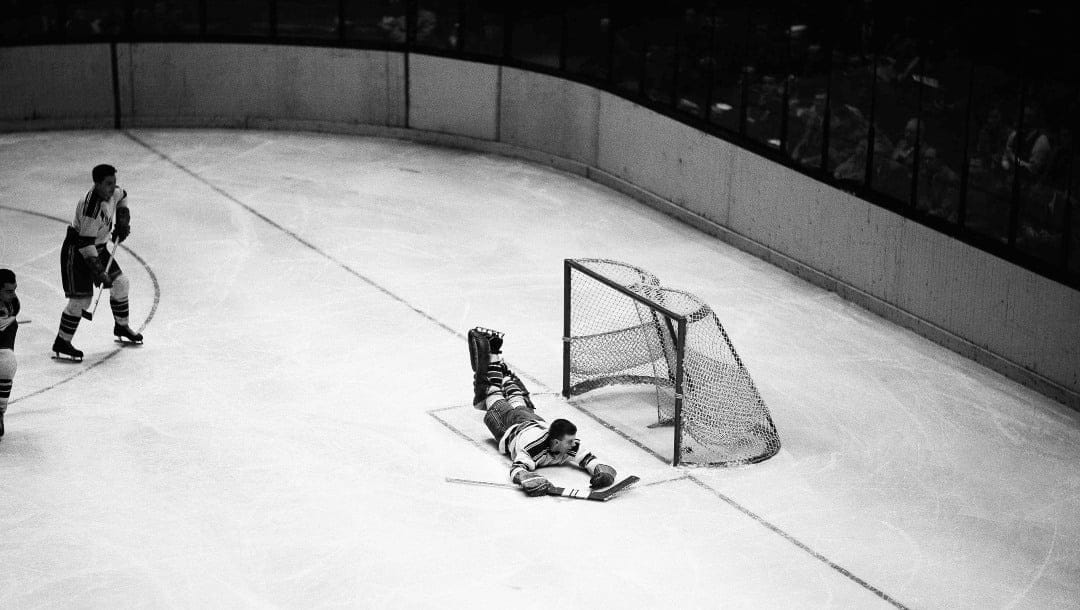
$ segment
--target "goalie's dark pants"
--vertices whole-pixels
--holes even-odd
[[[69,227],[65,240],[61,249],[61,267],[62,283],[66,298],[80,298],[93,296],[94,288],[98,283],[93,270],[79,251],[77,231]],[[108,266],[111,256],[105,244],[100,244],[96,246],[98,253],[98,259],[104,268]],[[109,269],[110,278],[117,278],[123,272],[115,261]]]
[[[525,406],[513,408],[506,400],[497,400],[487,411],[484,417],[484,422],[496,441],[500,441],[507,430],[514,425],[528,421],[546,421],[532,410]]]

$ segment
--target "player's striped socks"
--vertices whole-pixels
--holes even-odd
[[[503,410],[508,410],[511,408],[509,404],[501,393],[497,391],[491,392],[489,388],[489,393],[485,400],[487,406],[489,411],[493,409],[500,411]]]
[[[519,379],[507,369],[504,383],[502,389],[509,403],[515,408],[529,406],[525,398],[527,393]]]
[[[0,379],[0,415],[2,415],[6,412],[6,408],[8,403],[13,384],[13,379]]]
[[[503,392],[508,398],[516,396],[524,396],[526,393],[517,377],[511,375],[506,378],[503,387]]]
[[[128,300],[126,299],[114,300],[110,299],[110,304],[116,323],[121,326],[128,326],[129,308]]]
[[[78,315],[70,315],[65,312],[61,314],[61,319],[58,336],[64,340],[70,342],[78,327],[81,317]]]
[[[498,354],[491,354],[487,372],[487,378],[490,385],[500,389],[503,385],[504,377],[504,372],[502,357]]]

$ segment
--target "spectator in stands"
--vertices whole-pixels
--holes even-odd
[[[875,183],[875,190],[889,194],[902,200],[908,200],[913,172],[913,165],[916,143],[921,131],[920,121],[916,118],[911,118],[906,123],[903,135],[897,140],[890,153],[885,159],[875,155],[874,165]]]
[[[1015,177],[1019,195],[1020,219],[1018,238],[1023,247],[1043,247],[1061,232],[1063,206],[1057,204],[1055,193],[1049,179],[1050,169],[1054,164],[1054,150],[1040,110],[1034,105],[1029,105],[1024,108],[1020,129],[1011,131],[1006,144],[1001,166],[1007,171],[1015,169]]]
[[[404,43],[406,39],[406,16],[402,7],[395,9],[403,12],[399,14],[382,16],[378,26],[393,43]],[[417,8],[416,41],[428,41],[437,23],[437,17],[430,9]]]
[[[913,156],[920,125],[918,118],[910,118],[906,124],[903,135],[897,142],[891,155],[891,160],[896,163],[908,168],[912,167]]]
[[[841,163],[834,170],[834,177],[838,180],[862,184],[866,181],[867,147],[866,139],[862,139],[855,147],[853,152]],[[887,138],[879,135],[875,138],[874,151],[874,159],[887,158],[892,147]],[[874,186],[878,186],[878,179],[876,175],[872,178]],[[879,168],[881,163],[875,163]]]
[[[815,94],[811,104],[793,108],[794,117],[799,123],[797,130],[792,129],[801,136],[792,149],[791,157],[803,164],[815,167],[820,165],[826,95],[823,91]]]
[[[870,126],[869,122],[858,108],[850,104],[834,105],[831,109],[829,131],[829,148],[828,155],[830,166],[835,169],[838,165],[849,159],[858,152],[858,147],[868,137]],[[880,154],[875,146],[875,155]]]
[[[971,155],[971,167],[973,171],[992,171],[1000,168],[1002,156],[1009,134],[1009,127],[1005,124],[1001,110],[995,106],[989,110],[985,123],[978,130],[974,150]]]
[[[1040,111],[1034,105],[1029,105],[1024,108],[1021,130],[1013,130],[1008,137],[1005,147],[1005,152],[1002,162],[1003,169],[1010,170],[1015,166],[1020,173],[1021,178],[1037,182],[1041,180],[1049,166],[1052,152],[1051,142],[1045,130]]]
[[[957,221],[957,204],[959,195],[960,179],[958,174],[942,162],[936,149],[928,146],[922,149],[922,162],[919,169],[919,175],[917,196],[918,208],[953,222]]]
[[[853,154],[840,164],[834,171],[834,177],[838,180],[850,182],[863,183],[866,177],[865,169],[867,160],[867,143],[864,139],[857,146]]]

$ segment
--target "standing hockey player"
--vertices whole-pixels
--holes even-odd
[[[4,433],[4,417],[12,388],[14,376],[17,369],[17,362],[14,353],[14,346],[15,338],[18,328],[16,317],[20,310],[20,304],[16,294],[17,285],[15,273],[8,269],[0,269],[0,438]]]
[[[92,169],[93,187],[77,204],[73,221],[68,228],[61,252],[61,272],[64,291],[69,301],[62,313],[59,331],[52,348],[58,358],[63,356],[80,362],[84,353],[72,346],[71,341],[78,327],[81,316],[91,302],[95,285],[110,289],[110,303],[115,322],[113,332],[119,340],[142,343],[142,335],[133,331],[128,325],[129,305],[128,300],[129,282],[107,248],[110,238],[117,245],[125,240],[130,232],[130,216],[126,192],[116,186],[116,168],[103,164]]]
[[[530,496],[546,495],[552,485],[545,477],[535,472],[536,468],[571,463],[591,474],[590,487],[603,488],[613,484],[616,474],[615,468],[599,462],[593,454],[582,449],[578,439],[576,426],[568,420],[556,419],[549,425],[536,413],[528,392],[521,380],[508,368],[501,354],[502,334],[488,329],[477,328],[470,331],[468,338],[472,364],[474,371],[474,408],[485,411],[484,422],[499,445],[499,450],[512,460],[510,479]]]

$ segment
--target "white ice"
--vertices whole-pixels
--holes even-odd
[[[0,134],[0,266],[16,270],[24,320],[16,345],[19,366],[0,450],[0,608],[549,608],[807,608],[1076,608],[1080,601],[1080,414],[620,194],[580,178],[518,160],[386,139],[247,131],[137,130]],[[732,469],[676,469],[648,454],[558,397],[561,375],[562,260],[598,256],[635,264],[713,305],[775,418],[784,449],[765,463]],[[479,412],[472,409],[465,332],[477,324],[507,331],[507,359],[532,382],[542,414],[576,420],[582,438],[623,474],[639,474],[643,483],[609,503],[526,497],[517,490],[450,483],[446,477],[505,483],[508,463],[488,445]],[[117,259],[132,281],[132,318],[147,336],[144,346],[117,350],[105,301],[73,342],[87,353],[82,365],[54,362],[48,353],[64,302],[58,268],[63,229],[97,162],[114,163],[133,203],[132,234]],[[584,474],[563,468],[548,473],[558,484],[585,486]]]

